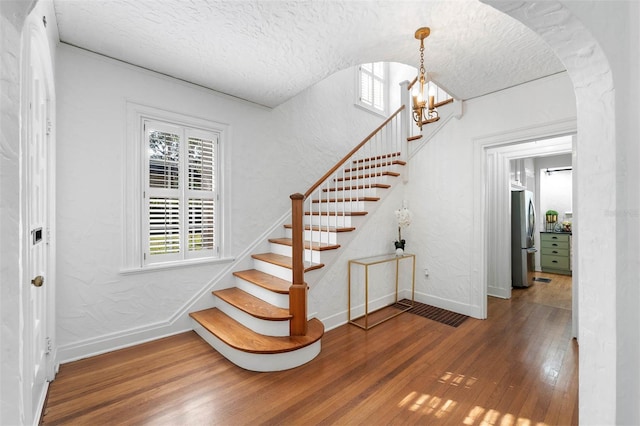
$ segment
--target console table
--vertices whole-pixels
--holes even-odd
[[[406,311],[413,308],[415,288],[415,270],[416,258],[414,254],[405,253],[399,257],[394,253],[349,260],[348,269],[349,295],[348,293],[348,322],[366,330],[373,327]],[[370,312],[370,270],[376,266],[376,265],[389,264],[395,268],[395,289],[394,296],[386,295],[375,302],[375,304],[383,304],[383,306],[375,307]],[[364,315],[360,315],[354,319],[352,316],[353,307],[352,304],[352,287],[356,286],[352,281],[353,277],[352,270],[355,266],[364,268],[364,285],[362,289],[364,292]],[[399,283],[401,271],[401,262],[411,260],[411,299],[410,304],[398,302]],[[395,300],[390,304],[388,303],[392,297]]]

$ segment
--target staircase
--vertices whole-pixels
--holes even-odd
[[[342,160],[304,195],[291,196],[294,206],[292,210],[292,223],[284,225],[281,237],[269,239],[271,252],[252,254],[253,269],[233,272],[235,286],[212,292],[215,307],[190,314],[196,332],[215,349],[236,365],[251,371],[278,371],[293,368],[309,362],[319,354],[325,326],[317,318],[307,319],[306,308],[306,294],[309,288],[304,282],[304,274],[310,274],[323,267],[323,253],[339,249],[340,234],[356,230],[356,220],[367,215],[367,205],[379,201],[383,192],[388,190],[400,174],[400,170],[406,163],[402,158],[398,132],[390,136],[381,134],[390,131],[388,127],[400,128],[401,107],[397,112]],[[296,273],[295,251],[300,251],[302,269]],[[296,248],[296,233],[299,232],[300,247]],[[296,226],[297,214],[301,223]],[[298,201],[302,209],[295,206]],[[296,279],[297,273],[303,276]],[[296,315],[298,323],[294,324]]]
[[[375,130],[303,194],[291,194],[292,206],[291,223],[284,225],[281,237],[269,239],[270,252],[252,255],[253,269],[234,272],[234,287],[213,291],[215,307],[190,314],[196,332],[215,349],[232,362],[248,370],[265,372],[289,369],[309,362],[319,354],[324,327],[320,320],[307,317],[307,298],[308,287],[304,280],[305,274],[312,274],[325,266],[322,262],[327,253],[340,249],[340,236],[355,230],[357,223],[366,217],[372,204],[380,200],[384,193],[397,182],[409,154],[408,142],[421,140],[421,135],[411,136],[406,133],[408,94],[405,104]],[[461,103],[433,128],[433,134],[453,116],[461,117]]]

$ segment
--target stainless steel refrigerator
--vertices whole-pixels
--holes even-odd
[[[521,190],[511,192],[511,229],[512,253],[511,257],[512,267],[512,287],[529,287],[533,282],[535,267],[535,254],[537,250],[535,247],[535,226],[536,222],[534,201],[532,191]]]

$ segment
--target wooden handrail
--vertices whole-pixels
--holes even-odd
[[[290,321],[290,336],[307,335],[307,295],[308,287],[304,280],[304,230],[303,225],[304,203],[315,191],[368,142],[395,118],[399,113],[405,109],[405,105],[404,104],[338,162],[303,194],[298,193],[290,195],[292,206],[292,284],[289,290],[289,311],[292,317]]]
[[[439,102],[434,105],[435,108],[438,108],[447,104],[454,102],[454,99],[452,98],[450,98],[443,101]]]
[[[304,195],[304,199],[308,198],[313,192],[341,166],[350,158],[376,134],[383,128],[405,108],[403,104],[397,111],[388,118],[377,128],[372,132],[359,144],[354,148],[343,158],[337,163],[324,175],[313,185],[306,191]]]

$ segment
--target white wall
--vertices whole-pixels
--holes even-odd
[[[576,79],[586,96],[578,102],[578,107],[585,111],[583,134],[589,134],[591,138],[579,147],[577,158],[582,168],[592,177],[582,181],[578,191],[589,194],[590,202],[587,207],[595,217],[587,224],[581,211],[578,226],[579,238],[583,239],[583,230],[589,232],[586,243],[593,248],[588,257],[580,255],[581,267],[592,264],[584,268],[589,276],[580,276],[590,280],[588,290],[579,296],[586,309],[582,309],[580,322],[582,331],[581,355],[587,349],[587,355],[580,358],[581,418],[588,418],[592,425],[602,421],[604,415],[618,424],[640,424],[640,332],[640,287],[637,282],[640,275],[640,168],[640,145],[637,138],[640,133],[640,83],[638,79],[640,72],[640,3],[634,1],[600,2],[566,2],[566,6],[589,29],[606,55],[611,71],[614,88],[600,87],[602,95],[597,97],[592,89],[594,80],[602,75],[603,66],[595,61],[587,74]],[[599,106],[615,106],[615,110],[594,108],[594,101]],[[615,116],[615,125],[602,119]],[[610,408],[606,411],[599,407],[596,400]],[[602,25],[603,21],[616,24]],[[579,150],[588,144],[590,148]]]
[[[535,158],[536,175],[539,182],[539,204],[537,213],[540,218],[541,230],[544,230],[545,212],[548,210],[554,210],[558,212],[558,221],[571,220],[571,218],[567,218],[566,212],[572,212],[572,170],[562,171],[553,171],[547,174],[547,169],[562,168],[572,168],[571,155],[564,155]]]
[[[128,143],[126,129],[126,102],[129,101],[228,124],[231,136],[224,142],[231,153],[227,167],[231,181],[230,197],[224,201],[231,204],[230,255],[238,258],[250,244],[265,242],[259,238],[290,208],[289,194],[304,191],[332,165],[381,122],[382,118],[354,107],[354,70],[348,69],[337,73],[275,109],[271,110],[231,98],[61,44],[58,63],[58,256],[58,332],[61,362],[190,328],[185,308],[190,302],[202,307],[213,303],[209,290],[213,283],[223,287],[233,284],[227,277],[230,264],[210,264],[123,275],[121,258],[123,215],[131,214],[123,206],[124,144]],[[250,267],[246,258],[240,258],[236,269]]]
[[[476,166],[473,162],[474,141],[493,135],[529,128],[555,121],[575,117],[575,101],[569,78],[564,73],[466,102],[462,119],[451,121],[412,161],[409,189],[410,208],[415,212],[415,225],[410,226],[411,240],[416,239],[420,269],[427,267],[430,271],[430,278],[420,277],[418,289],[432,303],[481,318],[482,299],[481,294],[482,285],[474,271],[482,270],[483,259],[473,254],[474,217],[479,215],[473,202],[475,185],[473,170]],[[488,206],[487,215],[495,214],[495,206]],[[540,101],[547,98],[548,103]]]
[[[50,50],[45,61],[55,62],[54,47],[57,41],[57,29],[51,1],[42,1],[37,4],[28,0],[0,1],[0,243],[0,354],[0,424],[33,424],[37,409],[31,401],[30,376],[33,372],[29,363],[28,353],[31,345],[23,339],[28,334],[24,328],[30,314],[29,301],[29,285],[23,266],[26,260],[21,229],[24,219],[21,204],[25,198],[24,183],[20,173],[25,161],[22,154],[21,99],[21,78],[25,78],[27,62],[22,54],[32,36],[46,49]],[[46,28],[41,24],[43,15],[47,18],[48,24]]]
[[[569,78],[566,74],[560,74],[464,103],[464,116],[459,120],[452,120],[420,151],[410,161],[408,183],[403,185],[399,180],[382,204],[359,225],[352,242],[340,249],[340,257],[328,267],[324,276],[317,282],[308,274],[311,281],[310,312],[315,312],[330,328],[347,320],[347,268],[348,260],[392,251],[397,230],[394,212],[406,202],[413,213],[413,223],[402,232],[407,242],[407,252],[417,254],[416,277],[416,300],[479,317],[482,303],[478,290],[483,284],[472,271],[479,269],[473,254],[473,218],[475,214],[473,202],[473,160],[474,140],[486,136],[542,124],[547,122],[575,117],[575,101]],[[549,99],[552,108],[534,100]],[[429,278],[424,273],[425,267],[429,270]]]
[[[587,233],[581,244],[581,286],[585,291],[580,295],[581,317],[580,376],[580,422],[594,424],[640,424],[640,409],[637,402],[640,397],[640,309],[640,290],[636,282],[640,273],[640,227],[637,217],[640,210],[640,166],[640,153],[637,138],[639,130],[638,49],[640,14],[638,4],[633,2],[576,2],[528,4],[501,2],[506,11],[524,21],[546,39],[571,69],[571,75],[576,85],[579,126],[578,155],[583,158],[578,165],[579,198],[581,206],[588,207],[581,219]],[[16,320],[19,284],[18,193],[18,87],[19,32],[30,1],[0,2],[2,58],[1,129],[0,185],[1,197],[0,262],[2,333],[2,401],[0,416],[2,423],[17,423],[15,401],[16,377],[14,368],[20,361],[11,348],[15,348],[20,330]],[[457,165],[457,158],[444,148],[442,157],[431,161],[450,160]],[[606,219],[614,223],[604,230],[597,225]],[[440,205],[444,209],[453,195],[449,195]],[[462,164],[469,164],[462,155]],[[76,141],[78,149],[84,146]]]
[[[640,167],[640,149],[636,139],[640,129],[640,92],[638,79],[640,42],[640,4],[632,1],[599,2],[577,1],[520,3],[483,0],[519,20],[536,32],[547,42],[567,67],[575,89],[578,115],[578,136],[574,154],[574,208],[578,221],[574,241],[578,275],[573,278],[579,281],[580,401],[580,420],[586,424],[640,424],[640,406],[636,403],[640,398],[640,346],[640,291],[637,278],[640,274],[640,222],[638,218],[640,203]]]
[[[0,424],[19,424],[24,418],[24,403],[19,392],[23,383],[21,367],[22,363],[20,350],[21,346],[21,280],[20,201],[20,105],[20,37],[29,6],[28,2],[0,2],[0,45],[1,49],[0,84],[0,240],[0,317],[2,326],[0,330]]]

